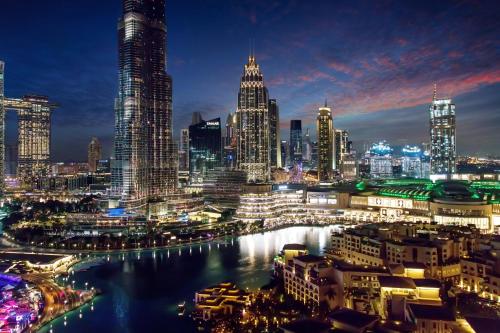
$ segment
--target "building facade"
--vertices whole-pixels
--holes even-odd
[[[349,140],[349,135],[347,130],[335,129],[335,141],[334,145],[335,151],[333,166],[334,170],[340,170],[345,157],[350,153],[351,149],[351,143]]]
[[[176,147],[172,137],[172,79],[166,72],[166,33],[165,0],[123,0],[123,14],[118,24],[119,58],[119,90],[115,105],[115,131],[114,164],[112,168],[112,192],[120,197],[120,205],[128,207],[138,206],[153,198],[160,198],[175,191],[177,184],[177,172],[178,164]]]
[[[37,96],[24,96],[22,100],[26,107],[18,109],[18,159],[17,176],[23,186],[31,186],[41,178],[48,176],[50,171],[50,149],[51,127],[51,110],[47,97]]]
[[[455,104],[453,104],[451,99],[437,99],[436,92],[435,89],[433,100],[429,108],[430,118],[431,159],[431,174],[451,174],[456,172],[456,129]]]
[[[277,103],[276,99],[269,99],[269,118],[270,140],[270,161],[271,167],[275,168],[279,168],[282,166],[281,155],[280,134],[279,111],[279,107]]]
[[[302,141],[302,120],[290,120],[290,139],[289,143],[290,149],[290,166],[298,165],[302,163],[302,150],[303,146]]]
[[[402,172],[404,177],[423,178],[422,161],[422,153],[420,148],[416,146],[412,146],[406,145],[402,150]]]
[[[211,120],[205,121],[189,126],[189,171],[191,182],[196,183],[201,183],[207,172],[221,166],[222,149],[221,126],[220,118],[216,118]]]
[[[97,166],[98,162],[102,157],[102,148],[98,138],[94,137],[93,137],[90,142],[88,148],[88,162],[89,172],[93,173],[97,171]]]
[[[389,178],[393,176],[393,171],[392,154],[393,150],[385,141],[381,141],[381,142],[373,144],[368,153],[369,162],[370,168],[370,178]]]
[[[270,178],[270,139],[268,106],[269,104],[268,95],[268,91],[264,84],[263,75],[253,55],[250,55],[247,63],[244,68],[244,72],[240,82],[240,88],[238,96],[237,121],[238,142],[237,153],[238,156],[237,163],[238,168],[247,172],[247,179],[251,182],[267,182]]]
[[[331,110],[325,103],[324,107],[319,108],[317,119],[317,129],[318,141],[317,145],[318,165],[318,180],[322,182],[331,180],[334,166],[334,132],[332,115]]]

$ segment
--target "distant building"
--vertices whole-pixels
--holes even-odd
[[[290,142],[289,140],[290,148],[290,166],[297,164],[302,164],[302,120],[291,120],[290,125]]]
[[[238,168],[247,172],[248,181],[255,182],[267,182],[270,178],[270,156],[269,119],[268,108],[269,104],[268,97],[268,91],[264,84],[263,74],[255,60],[254,55],[250,55],[240,82],[240,89],[238,95],[237,122],[238,135],[237,162]]]
[[[318,179],[320,182],[329,181],[332,179],[334,164],[334,132],[331,108],[327,106],[325,101],[325,106],[320,108],[317,117],[317,128],[318,142],[317,146],[318,166]]]
[[[180,137],[179,152],[179,171],[188,171],[189,169],[189,129],[184,128],[186,129],[181,129]]]
[[[9,176],[15,177],[17,172],[17,160],[18,148],[16,144],[12,144],[14,145],[6,145],[5,148],[5,174]]]
[[[282,166],[284,167],[288,166],[290,158],[290,151],[288,142],[285,140],[281,140],[281,145],[280,143],[281,149],[281,156]]]
[[[272,168],[278,168],[282,166],[281,156],[280,133],[279,112],[279,108],[276,99],[269,99],[269,119],[270,141],[270,163]]]
[[[232,169],[236,167],[237,159],[237,118],[235,113],[233,114],[230,113],[227,118],[225,128],[225,133],[223,139],[223,163],[224,167]]]
[[[456,129],[455,106],[450,99],[437,99],[435,87],[433,99],[429,109],[430,115],[430,128],[431,150],[431,174],[444,174],[448,175],[456,172]]]
[[[97,171],[97,163],[102,157],[102,148],[98,138],[95,137],[94,136],[88,146],[88,162],[89,172],[93,173]]]
[[[335,150],[334,154],[333,167],[334,170],[340,170],[343,161],[345,156],[349,154],[351,149],[351,143],[349,140],[349,136],[348,131],[339,129],[334,130],[335,135],[334,150]]]
[[[423,177],[422,168],[422,152],[420,148],[416,146],[412,146],[406,145],[402,150],[402,175],[406,177],[421,178]]]
[[[47,98],[42,96],[24,96],[20,103],[24,103],[25,107],[18,109],[18,160],[17,175],[22,184],[29,187],[36,183],[39,179],[48,176],[50,171],[50,152],[51,122],[51,108]]]
[[[309,130],[309,128],[307,128],[304,136],[303,143],[303,160],[307,162],[311,162],[312,158],[312,144],[310,135]]]
[[[393,176],[393,171],[392,154],[393,150],[385,141],[381,141],[381,142],[373,144],[367,154],[369,158],[370,174],[370,178],[389,178]]]
[[[197,183],[201,183],[207,172],[221,166],[222,149],[221,126],[219,117],[211,120],[205,121],[189,126],[189,167],[191,182]]]

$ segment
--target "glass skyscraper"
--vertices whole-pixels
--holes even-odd
[[[201,121],[200,123],[189,126],[189,170],[190,178],[193,183],[201,183],[207,172],[221,166],[222,162],[222,148],[221,125],[220,118],[216,118],[208,121]]]
[[[269,118],[270,140],[270,159],[271,167],[276,168],[280,168],[282,164],[281,157],[280,133],[279,116],[279,108],[276,99],[269,99]]]
[[[120,197],[121,206],[130,207],[141,205],[149,199],[157,199],[174,192],[177,186],[177,149],[172,137],[172,79],[166,72],[166,33],[165,0],[123,0],[123,14],[118,24],[119,62],[119,89],[115,107],[115,135],[114,160],[112,170],[112,192]]]
[[[267,182],[270,178],[270,139],[268,105],[268,91],[264,84],[263,74],[262,74],[254,56],[250,55],[247,63],[244,68],[244,72],[240,82],[240,88],[238,96],[237,121],[238,143],[237,152],[238,168],[247,172],[247,180],[251,182]]]
[[[302,124],[301,120],[291,120],[290,125],[290,160],[291,166],[302,163]]]
[[[436,88],[435,88],[432,102],[429,110],[430,114],[431,164],[431,174],[444,174],[448,175],[456,172],[456,129],[455,106],[450,99],[437,99]]]
[[[331,110],[325,103],[325,107],[320,107],[317,116],[317,130],[318,140],[317,144],[318,174],[318,179],[320,182],[329,181],[332,179],[334,163],[334,132],[332,115]]]

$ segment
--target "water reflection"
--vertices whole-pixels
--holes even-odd
[[[100,289],[105,293],[92,304],[67,315],[67,319],[60,318],[53,322],[54,333],[123,332],[197,332],[196,328],[190,318],[179,318],[176,311],[177,304],[184,301],[189,304],[197,290],[224,281],[233,281],[242,288],[258,288],[269,282],[270,272],[274,257],[286,243],[305,243],[312,254],[320,254],[329,243],[330,233],[335,227],[294,227],[291,228],[225,240],[218,240],[212,243],[189,245],[175,249],[159,249],[101,255],[104,264],[77,272],[71,279],[76,281],[76,286],[81,288],[87,280],[89,285]],[[48,326],[39,332],[48,333]],[[166,321],[169,329],[165,330]],[[80,312],[83,318],[79,319]]]

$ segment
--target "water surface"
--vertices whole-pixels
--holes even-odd
[[[177,304],[186,301],[188,307],[192,306],[195,291],[223,281],[233,281],[241,288],[258,288],[268,283],[274,257],[286,243],[302,243],[307,245],[311,253],[320,254],[330,243],[329,235],[334,226],[328,227],[294,227],[252,235],[248,235],[226,240],[171,249],[150,250],[102,255],[105,263],[76,273],[70,277],[70,282],[74,279],[76,288],[85,288],[85,283],[100,289],[104,293],[93,302],[56,320],[43,328],[38,332],[69,333],[79,333],[102,332],[110,333],[143,332],[198,332],[192,320],[188,316],[182,317],[177,316]]]

